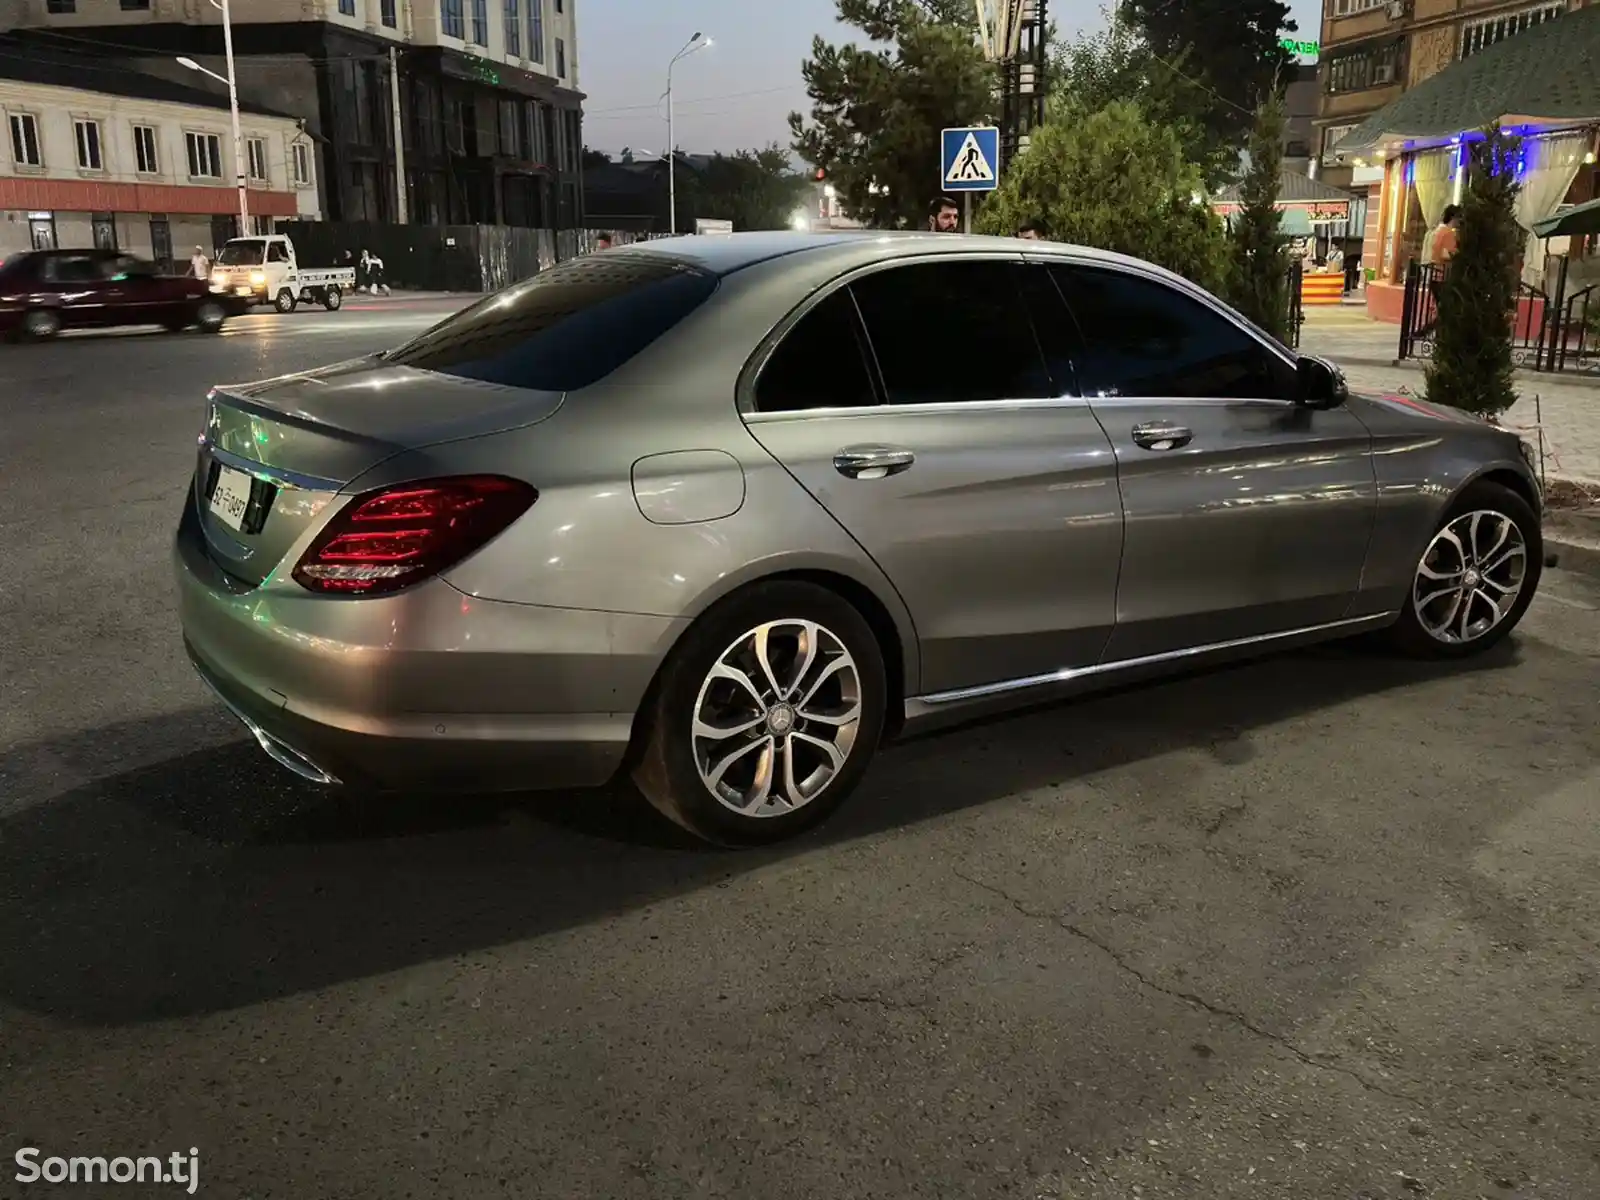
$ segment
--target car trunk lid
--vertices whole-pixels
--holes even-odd
[[[526,390],[446,376],[387,363],[376,356],[250,385],[217,388],[212,391],[194,481],[196,502],[211,555],[233,576],[260,584],[279,566],[347,485],[381,462],[405,451],[536,423],[557,411],[562,393]]]

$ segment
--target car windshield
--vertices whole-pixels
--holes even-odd
[[[260,240],[240,240],[230,242],[223,247],[217,259],[218,265],[231,266],[253,266],[262,264],[266,243]]]
[[[662,255],[608,252],[570,260],[475,304],[384,356],[387,362],[475,380],[537,390],[568,391],[585,387],[607,376],[659,338],[712,295],[718,285],[716,276]]]

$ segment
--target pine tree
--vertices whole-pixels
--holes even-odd
[[[1199,106],[1198,123],[1203,127],[1206,144],[1199,157],[1208,161],[1221,148],[1238,148],[1246,139],[1252,111],[1270,94],[1279,75],[1292,67],[1293,55],[1280,44],[1283,36],[1298,29],[1285,0],[1120,0],[1120,15],[1135,24],[1157,61],[1179,65],[1182,75],[1193,82],[1193,102]]]
[[[1470,168],[1459,217],[1457,249],[1444,271],[1438,294],[1438,313],[1431,364],[1427,370],[1427,394],[1432,401],[1494,419],[1516,403],[1512,356],[1512,322],[1518,296],[1517,273],[1524,237],[1514,215],[1518,185],[1514,176],[1521,143],[1496,127],[1488,130],[1484,139],[1472,142]]]
[[[1251,163],[1240,185],[1240,209],[1234,216],[1230,234],[1231,260],[1228,296],[1239,311],[1281,341],[1289,342],[1288,286],[1291,262],[1276,203],[1279,190],[1286,116],[1284,102],[1275,91],[1257,110],[1248,148]]]

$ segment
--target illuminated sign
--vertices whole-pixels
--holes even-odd
[[[1299,41],[1289,38],[1280,39],[1280,46],[1294,55],[1314,61],[1318,60],[1320,53],[1320,43],[1313,41]]]

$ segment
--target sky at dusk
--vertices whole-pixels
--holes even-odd
[[[656,155],[666,144],[665,106],[659,100],[666,87],[666,64],[698,29],[716,43],[677,64],[674,74],[676,141],[690,152],[728,151],[778,141],[788,146],[787,112],[808,107],[799,69],[816,34],[839,41],[846,32],[836,21],[833,0],[577,0],[582,90],[586,93],[585,144],[616,154],[626,147]],[[1105,0],[1052,0],[1049,15],[1064,34],[1102,24]],[[1320,5],[1313,0],[1290,0],[1303,39],[1316,39]]]

